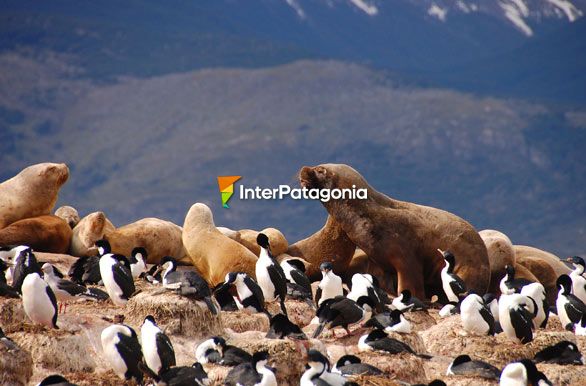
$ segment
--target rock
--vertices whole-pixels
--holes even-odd
[[[27,385],[33,373],[33,360],[30,353],[19,345],[15,343],[13,347],[10,343],[6,344],[0,341],[0,384],[4,386],[23,386]]]

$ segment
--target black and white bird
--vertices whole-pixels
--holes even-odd
[[[269,329],[266,335],[266,338],[273,339],[282,339],[288,337],[295,339],[306,340],[307,337],[300,327],[291,321],[289,319],[287,316],[279,312],[270,318],[270,324]]]
[[[84,285],[87,284],[95,285],[102,284],[99,262],[100,262],[100,256],[82,256],[73,263],[69,270],[68,275],[73,282]]]
[[[157,380],[157,386],[207,386],[209,382],[208,374],[200,363],[195,362],[190,366],[181,366],[173,367],[160,374]]]
[[[262,290],[265,301],[271,302],[278,299],[279,300],[282,312],[286,315],[287,313],[285,302],[287,291],[287,279],[281,266],[274,258],[271,253],[269,239],[265,234],[259,233],[257,237],[257,243],[260,247],[260,253],[255,268],[256,279],[258,284]]]
[[[224,338],[217,336],[215,336],[200,343],[196,348],[195,352],[196,360],[202,364],[211,363],[215,363],[227,366],[235,366],[242,363],[246,363],[252,361],[252,356],[247,352],[242,349],[232,345],[227,344]]]
[[[382,370],[381,370],[374,366],[364,363],[362,363],[360,358],[354,355],[345,355],[340,357],[332,369],[332,373],[336,373],[344,375],[372,375],[374,376],[383,374]]]
[[[322,279],[319,284],[316,290],[315,302],[318,307],[320,306],[322,302],[328,299],[332,299],[338,296],[344,296],[343,290],[342,281],[340,277],[333,272],[333,265],[329,262],[324,262],[320,264],[320,270],[322,274]]]
[[[410,289],[405,289],[401,291],[400,295],[393,299],[392,304],[391,304],[393,308],[403,311],[407,311],[426,310],[427,308],[423,302],[414,296],[412,296]]]
[[[407,333],[411,333],[411,322],[405,318],[402,311],[398,310],[394,310],[382,313],[375,315],[368,320],[364,325],[364,327],[371,327],[376,328],[383,329],[387,332]]]
[[[502,294],[507,294],[520,293],[523,286],[533,283],[532,281],[525,279],[521,279],[515,278],[515,271],[514,267],[510,265],[505,265],[505,276],[500,280],[499,288]]]
[[[267,365],[269,357],[267,350],[254,353],[250,362],[240,364],[232,369],[227,375],[224,381],[224,385],[229,386],[277,386],[275,370]]]
[[[383,300],[379,296],[380,288],[377,278],[369,274],[355,273],[351,279],[351,289],[347,296],[347,298],[357,301],[360,297],[364,296],[369,297],[374,305],[374,309],[378,312],[382,312],[383,308]]]
[[[124,306],[135,291],[135,287],[128,259],[124,256],[109,252],[101,256],[99,264],[101,277],[105,287],[113,303],[117,306]],[[96,243],[100,251],[107,247],[109,250],[109,243],[105,240],[99,240]]]
[[[504,333],[510,339],[517,343],[527,343],[533,340],[533,314],[530,310],[534,308],[534,301],[526,296],[519,294],[503,295],[499,298],[499,320]]]
[[[172,344],[168,336],[161,331],[152,315],[148,315],[145,319],[141,327],[141,344],[143,357],[146,364],[151,371],[159,375],[171,367],[176,365],[175,352]]]
[[[525,359],[510,363],[502,370],[499,385],[502,386],[525,386],[529,385],[536,386],[551,386],[552,384],[542,372],[540,372],[532,361],[528,359]]]
[[[563,327],[569,330],[573,328],[574,324],[578,323],[586,313],[586,305],[577,297],[571,293],[572,281],[568,275],[563,274],[558,277],[556,284],[559,291],[556,301],[557,314]]]
[[[19,293],[13,288],[7,284],[5,273],[9,268],[8,263],[0,259],[0,297],[13,298],[19,298]]]
[[[38,382],[37,386],[78,386],[75,384],[70,382],[64,377],[60,375],[56,374],[45,377],[39,384]]]
[[[482,296],[484,297],[483,298],[484,304],[488,307],[492,314],[495,320],[495,322],[498,322],[499,318],[499,313],[498,298],[492,293],[487,293]]]
[[[438,313],[439,317],[444,318],[445,318],[452,315],[456,315],[460,313],[460,303],[458,302],[449,302],[443,306]]]
[[[325,356],[315,349],[310,349],[307,354],[307,363],[306,370],[303,374],[300,380],[300,386],[310,386],[314,385],[323,386],[343,386],[351,384],[344,376],[338,373],[329,372],[330,366],[330,362]]]
[[[280,262],[280,264],[287,280],[287,295],[292,298],[306,301],[313,306],[313,298],[310,280],[308,278],[305,273],[305,267],[303,262],[298,259],[287,259]]]
[[[198,300],[203,300],[212,314],[216,315],[218,312],[218,308],[212,299],[212,294],[208,284],[202,276],[198,272],[191,270],[177,271],[177,261],[173,257],[166,256],[161,259],[159,269],[163,271],[162,278],[163,286],[167,289],[175,291],[183,296]]]
[[[495,325],[494,318],[491,312],[485,304],[483,298],[476,294],[470,294],[462,300],[460,307],[460,313],[462,326],[466,332],[479,335],[495,335]]]
[[[313,335],[314,339],[318,337],[325,327],[333,331],[334,327],[341,327],[345,329],[348,335],[352,335],[348,327],[367,321],[371,318],[374,305],[371,299],[366,296],[361,296],[357,302],[342,296],[340,296],[322,302],[316,313],[319,320],[319,324]]]
[[[8,245],[4,246],[0,246],[0,260],[2,260],[8,265],[9,269],[6,270],[5,275],[5,282],[12,282],[13,278],[14,268],[17,262],[15,257],[19,256],[21,251],[24,250],[29,249],[29,246],[25,245]]]
[[[572,293],[579,299],[586,304],[586,277],[585,279],[584,274],[586,267],[586,265],[582,257],[574,256],[567,259],[567,261],[573,265],[574,269],[569,275],[572,281]]]
[[[429,358],[428,355],[416,353],[409,345],[396,339],[389,337],[386,332],[380,329],[375,329],[369,333],[361,336],[358,342],[358,349],[363,352],[370,351],[377,351],[392,354],[397,354],[403,352],[407,352],[423,358]]]
[[[238,307],[230,291],[230,287],[223,287],[224,282],[222,282],[212,289],[213,298],[214,298],[220,307],[221,311],[237,311]]]
[[[583,357],[576,344],[565,340],[554,345],[547,347],[540,351],[535,355],[534,360],[537,364],[542,362],[563,365],[583,365],[584,363]]]
[[[446,372],[446,375],[457,375],[477,377],[499,380],[500,379],[501,371],[491,364],[477,360],[473,360],[467,355],[460,355],[451,362]]]
[[[25,278],[29,274],[35,272],[41,274],[42,270],[31,248],[26,248],[24,249],[20,249],[14,260],[14,268],[12,280],[12,286],[17,292],[22,293],[21,289]]]
[[[270,316],[264,305],[264,296],[261,288],[249,275],[243,272],[231,272],[226,275],[224,284],[219,287],[217,291],[221,291],[228,289],[237,305],[238,309],[253,313],[262,312]]]
[[[66,312],[67,302],[69,301],[83,299],[96,300],[107,300],[109,296],[107,293],[95,288],[87,288],[79,284],[77,284],[69,280],[60,278],[55,273],[54,266],[48,262],[42,265],[42,270],[44,275],[44,279],[53,291],[57,299],[61,304],[59,306],[59,312],[61,312],[61,306],[65,306],[64,312]]]
[[[124,380],[134,379],[137,383],[142,384],[143,378],[143,374],[139,367],[143,359],[141,347],[136,333],[131,327],[121,324],[114,324],[104,329],[101,334],[101,340],[103,352],[105,357],[110,364],[115,374]]]
[[[520,293],[523,295],[528,297],[535,301],[536,309],[533,313],[534,313],[534,320],[533,320],[535,328],[545,328],[547,324],[549,316],[549,304],[547,298],[545,287],[539,282],[536,282],[523,286]]]
[[[56,297],[50,287],[41,277],[39,273],[34,272],[28,274],[25,278],[22,284],[22,291],[23,307],[26,314],[34,323],[44,325],[48,327],[58,329],[57,322],[57,315],[58,311]]]
[[[142,274],[147,272],[147,266],[146,262],[148,257],[146,249],[142,247],[136,247],[131,251],[131,255],[129,259],[130,266],[133,279],[139,278]]]
[[[439,249],[438,250],[442,255],[446,265],[441,271],[442,288],[449,302],[458,302],[460,296],[466,292],[466,287],[465,283],[458,275],[454,273],[455,263],[455,257],[452,252]]]

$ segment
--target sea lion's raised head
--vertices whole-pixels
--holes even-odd
[[[299,179],[301,186],[310,189],[332,189],[337,188],[341,189],[348,188],[368,188],[367,182],[356,170],[349,166],[344,164],[322,164],[314,167],[304,166],[299,173]]]

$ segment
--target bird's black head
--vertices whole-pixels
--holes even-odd
[[[263,233],[259,233],[257,236],[257,244],[262,248],[269,249],[270,245],[268,236]]]
[[[506,265],[505,267],[505,271],[508,276],[508,280],[514,280],[515,275],[515,271],[514,267],[510,265]]]
[[[226,346],[226,342],[225,339],[219,336],[215,336],[211,338],[213,340],[214,344],[222,348]]]
[[[177,262],[173,257],[169,256],[164,256],[160,261],[159,265],[162,266],[163,266],[168,263],[170,263],[174,266],[178,265],[177,264]]]
[[[579,265],[583,267],[585,267],[586,266],[583,258],[579,256],[574,256],[567,258],[567,261],[575,265]]]
[[[466,362],[470,362],[471,360],[470,356],[468,355],[460,355],[454,359],[452,363],[452,366],[456,366]]]
[[[252,358],[252,362],[253,366],[262,361],[268,361],[269,357],[269,355],[268,351],[262,350],[264,351],[259,351],[254,353]]]
[[[305,265],[302,260],[296,259],[287,259],[286,262],[295,268],[301,271],[301,272],[305,272],[306,270]]]
[[[146,249],[143,247],[136,247],[132,250],[131,255],[132,256],[138,260],[139,259],[143,259],[146,263],[147,255],[148,257]]]
[[[271,326],[278,325],[282,325],[286,324],[291,323],[287,316],[281,313],[278,313],[273,316],[272,316],[270,320],[270,324]]]
[[[147,315],[144,320],[144,322],[147,322],[148,321],[153,324],[156,325],[156,323],[155,318],[151,315]]]
[[[379,340],[388,337],[388,335],[384,330],[380,329],[375,329],[367,335],[367,337],[365,340],[366,342],[370,342]]]
[[[106,254],[111,253],[111,247],[109,242],[105,239],[101,239],[97,241],[96,240],[95,245],[98,249],[98,254],[101,256]]]
[[[207,375],[207,373],[203,367],[199,362],[194,362],[191,367],[195,369],[199,372],[202,372]]]
[[[446,262],[448,263],[450,268],[454,268],[455,266],[455,256],[449,251],[444,251],[443,253],[443,257]]]
[[[360,296],[356,301],[356,302],[359,306],[365,310],[370,311],[371,311],[376,307],[375,303],[370,297],[366,296]]]
[[[238,272],[228,272],[230,273],[226,274],[224,282],[226,283],[224,284],[231,284],[235,282],[237,277]]]
[[[327,272],[332,271],[333,267],[331,263],[332,262],[327,261],[320,263],[320,270],[323,272]]]
[[[0,273],[4,273],[8,268],[8,265],[4,260],[0,259]]]
[[[487,293],[482,296],[485,304],[488,305],[493,301],[497,298],[496,297],[495,294],[491,293]]]
[[[571,279],[568,275],[564,274],[559,276],[556,282],[556,287],[559,289],[564,289],[565,293],[569,293],[572,285],[572,283]]]
[[[437,379],[436,379],[427,384],[429,385],[427,386],[446,386],[446,383],[444,381]]]
[[[43,379],[38,385],[39,386],[44,386],[57,385],[62,383],[66,383],[70,382],[67,379],[60,375],[54,374],[56,375],[51,375]]]
[[[412,295],[409,289],[405,289],[401,291],[402,299],[402,300],[404,303],[410,300],[412,296]]]
[[[361,363],[361,359],[358,357],[354,355],[345,355],[341,357],[340,357],[336,363],[336,367],[339,368],[350,364],[354,364]]]
[[[391,320],[398,322],[400,320],[400,316],[404,313],[400,310],[396,309],[394,311],[393,309],[390,313]]]
[[[329,361],[327,357],[326,357],[320,352],[314,349],[312,349],[308,351],[307,355],[307,359],[308,363],[314,362],[317,363],[321,363],[327,366],[329,366]]]

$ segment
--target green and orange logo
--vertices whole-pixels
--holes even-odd
[[[222,206],[225,208],[229,208],[228,203],[229,200],[232,196],[234,192],[234,183],[239,180],[242,176],[218,176],[217,178],[222,201]]]

